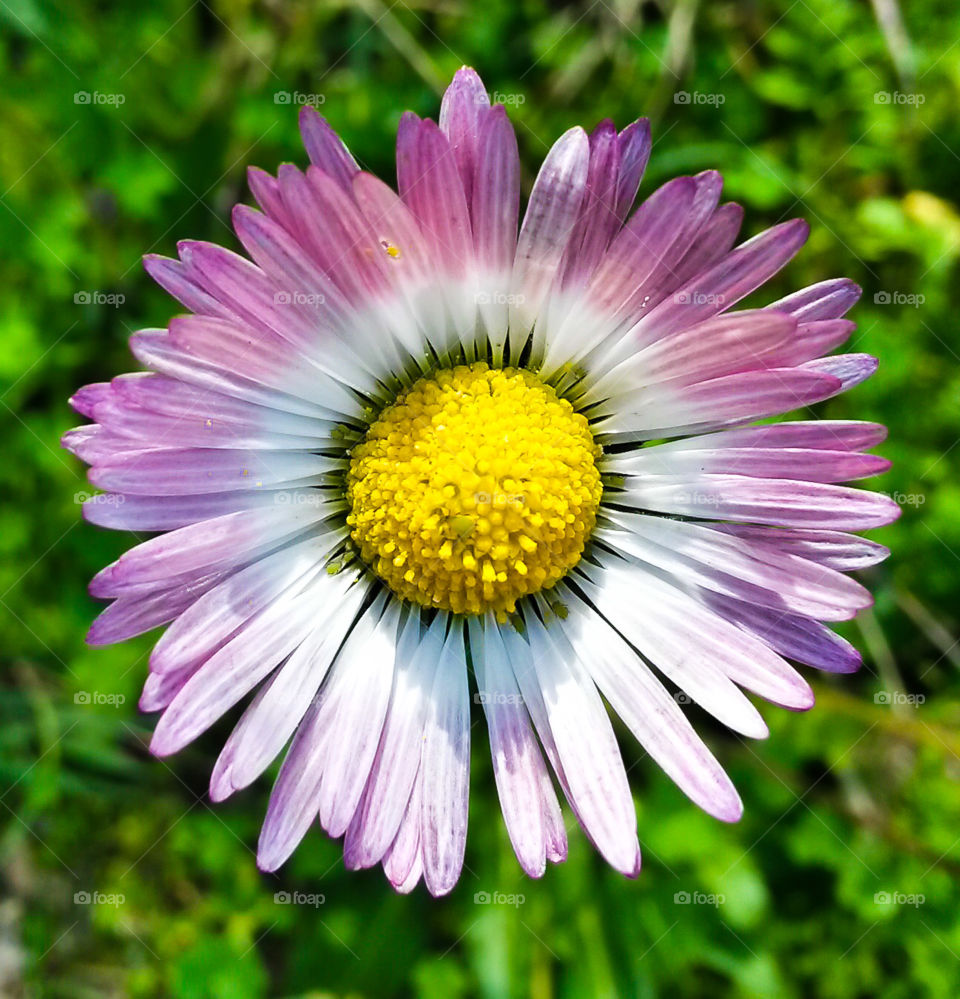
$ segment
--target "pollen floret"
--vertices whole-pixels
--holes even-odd
[[[502,618],[513,612],[518,598],[553,585],[579,561],[593,527],[602,489],[597,460],[601,454],[585,417],[529,371],[475,364],[440,370],[417,382],[381,413],[351,456],[347,493],[351,509],[347,521],[362,557],[397,595],[418,603],[461,613],[495,612]]]

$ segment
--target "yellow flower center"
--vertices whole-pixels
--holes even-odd
[[[379,414],[363,441],[353,449],[347,478],[348,524],[362,557],[399,597],[457,613],[482,613],[492,609],[502,621],[521,597],[553,585],[578,562],[594,525],[602,488],[596,462],[601,453],[584,416],[530,372],[478,363],[439,371],[419,380]]]

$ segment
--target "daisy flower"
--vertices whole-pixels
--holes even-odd
[[[635,877],[641,865],[633,800],[605,700],[651,757],[695,803],[720,820],[735,821],[743,809],[734,787],[682,709],[692,701],[739,734],[762,739],[768,727],[745,691],[795,711],[810,708],[814,695],[792,663],[843,674],[858,668],[859,653],[822,623],[849,619],[872,601],[849,573],[881,561],[888,551],[851,533],[891,522],[899,510],[888,497],[838,484],[883,472],[888,462],[868,453],[885,435],[875,423],[810,420],[757,423],[834,397],[870,376],[877,364],[866,354],[825,355],[847,339],[854,324],[843,318],[861,292],[849,279],[826,280],[759,309],[731,310],[793,258],[808,236],[804,221],[790,220],[735,246],[743,210],[720,202],[721,178],[714,170],[670,180],[633,208],[650,149],[649,122],[569,129],[547,153],[520,220],[521,174],[514,128],[471,69],[461,69],[444,95],[438,122],[404,114],[397,140],[398,192],[360,167],[324,119],[308,107],[299,118],[311,166],[249,173],[259,210],[237,205],[232,223],[250,258],[209,243],[182,241],[178,260],[148,255],[146,271],[188,310],[164,328],[135,333],[130,349],[146,370],[80,389],[71,404],[93,423],[66,433],[64,445],[90,465],[90,481],[103,492],[85,502],[84,517],[105,528],[154,533],[92,579],[91,594],[112,601],[93,624],[88,641],[103,646],[167,625],[153,650],[140,708],[161,713],[150,748],[161,757],[182,749],[243,700],[247,702],[214,767],[209,792],[216,802],[253,783],[286,747],[259,840],[258,865],[272,872],[289,857],[315,820],[343,845],[348,868],[381,865],[394,888],[450,892],[462,869],[467,828],[472,702],[483,706],[504,822],[521,867],[534,877],[567,855],[567,835],[558,790],[598,851],[618,872]]]

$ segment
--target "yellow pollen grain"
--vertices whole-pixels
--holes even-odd
[[[380,243],[382,247],[389,256],[394,259],[400,258],[401,252],[399,248],[386,239],[381,239]]]
[[[379,414],[362,442],[353,449],[347,476],[348,526],[362,557],[399,597],[457,613],[478,614],[491,610],[503,621],[522,596],[553,586],[578,562],[594,525],[602,489],[597,463],[601,450],[592,437],[586,418],[529,371],[475,364],[441,370],[418,381]]]

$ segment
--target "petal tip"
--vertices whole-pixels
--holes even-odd
[[[220,803],[227,799],[234,793],[235,789],[230,782],[229,777],[229,769],[221,774],[214,774],[211,778],[208,793],[210,800],[215,803]]]
[[[731,793],[725,796],[711,812],[715,818],[726,823],[732,824],[740,821],[744,813],[744,807],[741,799],[738,793],[730,787]]]
[[[158,758],[163,758],[172,755],[177,752],[180,747],[174,743],[164,730],[161,727],[163,718],[154,732],[149,745],[149,750],[152,755]]]
[[[282,865],[282,861],[275,857],[270,855],[263,847],[258,847],[256,859],[256,866],[261,872],[269,874],[274,872]]]

